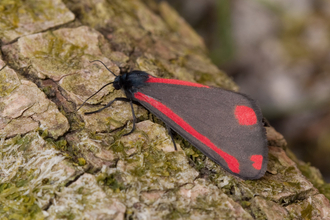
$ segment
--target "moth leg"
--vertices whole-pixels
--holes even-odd
[[[123,135],[124,136],[131,134],[131,133],[135,130],[136,118],[133,106],[132,100],[129,100],[132,112],[133,120],[133,126],[131,131]]]
[[[271,127],[270,123],[269,122],[264,116],[262,119],[263,126],[266,127]]]
[[[110,106],[116,101],[120,101],[131,102],[131,100],[126,98],[121,97],[117,97],[119,98],[116,98],[108,103],[107,105],[102,108],[95,111],[89,112],[85,112],[84,114],[86,115],[96,113],[101,111]]]
[[[168,133],[170,136],[172,140],[173,146],[174,144],[175,151],[177,151],[177,147],[173,137],[173,131],[166,123],[166,127],[168,131]]]

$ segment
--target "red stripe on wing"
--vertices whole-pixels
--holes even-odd
[[[158,78],[150,76],[149,76],[148,80],[145,82],[150,83],[158,83],[171,84],[187,86],[198,87],[202,87],[209,88],[209,86],[204,85],[196,83],[190,82],[179,80],[172,79]]]
[[[147,102],[155,108],[160,111],[176,123],[182,128],[214,151],[224,159],[228,165],[229,169],[233,172],[235,173],[239,173],[240,172],[238,160],[234,157],[223,151],[213,144],[209,139],[198,132],[191,126],[169,108],[160,102],[140,92],[136,92],[134,95],[135,98],[141,101]]]

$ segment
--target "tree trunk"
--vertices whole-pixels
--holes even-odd
[[[58,0],[0,2],[0,38],[2,42],[0,62],[0,132],[1,138],[0,153],[0,219],[208,219],[330,219],[330,187],[323,180],[318,170],[298,160],[287,148],[284,138],[271,127],[266,127],[269,146],[269,160],[266,175],[259,180],[245,181],[226,172],[179,136],[174,136],[180,150],[175,151],[163,123],[140,106],[134,106],[138,122],[135,132],[127,136],[121,136],[130,130],[132,117],[129,104],[120,102],[97,114],[84,115],[83,112],[95,110],[116,97],[125,95],[120,91],[114,91],[112,87],[108,87],[89,100],[81,110],[76,111],[78,106],[106,83],[113,81],[114,76],[98,63],[92,64],[88,61],[101,60],[114,74],[132,69],[140,69],[155,76],[180,79],[238,91],[237,86],[209,60],[203,41],[166,2],[156,3],[152,1],[130,0],[74,0],[62,2]]]

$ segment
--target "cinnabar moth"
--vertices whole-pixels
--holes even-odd
[[[244,179],[257,179],[263,176],[267,167],[268,151],[265,128],[263,126],[261,111],[255,101],[243,94],[195,83],[173,79],[157,78],[143,71],[133,71],[117,76],[112,73],[101,61],[95,60],[102,63],[112,74],[116,76],[114,81],[105,85],[85,101],[82,105],[89,99],[106,86],[112,84],[116,90],[123,89],[127,98],[120,97],[116,98],[110,102],[104,107],[96,111],[84,113],[89,114],[98,112],[108,107],[115,101],[122,101],[129,102],[132,108],[133,120],[133,129],[129,134],[135,130],[135,116],[132,103],[137,102],[139,103],[163,121],[169,129],[169,134],[172,129],[179,134],[215,162],[223,167],[227,171]]]

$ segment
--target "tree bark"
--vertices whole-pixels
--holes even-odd
[[[329,185],[324,182],[318,170],[298,160],[287,148],[284,138],[271,127],[266,127],[269,146],[269,160],[266,175],[259,180],[245,181],[229,174],[180,137],[175,137],[179,150],[175,151],[163,124],[141,106],[134,106],[138,121],[136,131],[127,137],[121,135],[130,130],[132,117],[128,103],[117,103],[98,114],[84,115],[87,111],[96,110],[116,97],[125,95],[120,91],[115,91],[110,87],[105,89],[94,97],[81,110],[75,111],[78,106],[106,83],[113,81],[114,76],[101,65],[90,64],[91,60],[102,60],[113,73],[138,68],[155,76],[180,79],[238,91],[238,86],[209,60],[203,41],[181,17],[165,2],[156,3],[152,1],[128,0],[88,0],[76,1],[42,0],[38,1],[22,1],[0,3],[1,18],[0,23],[1,54],[0,61],[0,129],[1,138],[0,181],[0,219],[207,219],[330,219]]]

